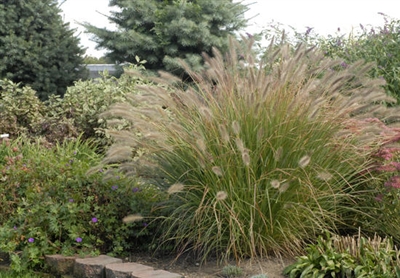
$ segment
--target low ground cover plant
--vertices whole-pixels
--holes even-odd
[[[319,236],[317,243],[309,245],[306,249],[306,255],[298,257],[295,263],[285,268],[283,273],[291,278],[302,277],[396,277],[400,277],[400,253],[397,248],[393,245],[391,238],[382,238],[376,235],[372,238],[365,238],[359,234],[357,237],[351,236],[333,236],[328,233],[325,237]]]
[[[87,171],[98,164],[101,159],[89,141],[84,142],[79,140],[66,141],[51,148],[47,148],[38,142],[32,143],[22,138],[16,140],[1,142],[0,147],[0,170],[1,174],[0,199],[0,250],[10,253],[12,270],[19,272],[43,266],[44,255],[58,253],[66,255],[108,253],[114,255],[120,255],[126,252],[148,247],[153,236],[154,228],[150,222],[142,217],[135,222],[122,222],[127,215],[140,213],[144,216],[149,215],[152,203],[156,201],[153,196],[158,196],[157,189],[140,183],[135,179],[128,179],[117,173],[111,178],[105,177],[103,168],[94,173],[87,176]]]
[[[193,73],[187,68],[195,83],[191,86],[180,86],[179,79],[163,72],[157,81],[163,86],[141,86],[142,94],[129,95],[127,102],[114,105],[104,116],[121,117],[131,122],[133,129],[129,132],[114,132],[114,151],[108,154],[107,160],[116,162],[120,159],[120,169],[135,173],[147,164],[156,173],[163,176],[169,199],[164,205],[163,241],[173,245],[178,253],[192,251],[203,260],[216,256],[220,259],[233,257],[237,259],[270,255],[292,255],[302,253],[306,243],[315,239],[324,231],[338,232],[352,229],[358,214],[366,215],[356,204],[367,184],[376,178],[367,170],[371,163],[371,157],[381,143],[379,134],[354,133],[349,126],[351,120],[375,117],[386,120],[396,111],[380,104],[394,102],[381,88],[385,81],[369,78],[366,74],[372,66],[361,61],[343,68],[342,61],[328,58],[318,50],[301,45],[294,50],[288,45],[272,48],[264,54],[264,58],[258,65],[251,49],[232,42],[230,51],[225,57],[215,49],[212,57],[204,56],[208,70],[203,74]],[[119,157],[119,150],[128,150],[146,149],[145,155],[134,164],[127,156]]]

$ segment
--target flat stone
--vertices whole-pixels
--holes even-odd
[[[74,266],[74,277],[79,278],[105,278],[105,266],[109,264],[122,263],[122,259],[114,258],[109,256],[103,255],[99,255],[101,256],[90,258],[76,259]]]
[[[132,278],[132,273],[135,273],[145,271],[152,271],[153,269],[154,268],[148,266],[136,263],[116,263],[114,264],[110,264],[105,267],[105,271],[106,275],[107,278]]]
[[[55,274],[56,275],[69,275],[73,274],[74,269],[74,265],[76,257],[72,256],[64,256],[59,254],[56,254],[52,255],[47,255],[45,256],[45,260],[50,269],[51,273]]]
[[[150,277],[149,275],[148,277],[151,278],[183,278],[183,276],[179,274],[173,273],[163,270],[154,270]],[[146,277],[140,277],[143,278],[148,278]]]

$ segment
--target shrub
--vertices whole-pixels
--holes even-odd
[[[44,255],[58,253],[69,255],[76,253],[90,254],[107,253],[116,255],[136,249],[146,248],[153,232],[153,224],[142,217],[135,222],[130,223],[122,221],[127,215],[141,213],[144,217],[149,215],[151,205],[158,190],[154,187],[138,183],[135,179],[128,179],[116,172],[112,179],[105,177],[103,169],[89,176],[85,173],[102,160],[89,143],[78,140],[65,142],[49,149],[38,143],[29,143],[22,139],[4,142],[0,146],[0,158],[3,163],[0,167],[2,175],[0,191],[0,250],[10,253],[13,270],[18,271],[42,265]]]
[[[0,80],[0,133],[5,133],[9,134],[13,137],[18,137],[19,135],[34,134],[39,133],[41,129],[40,125],[43,119],[45,111],[45,105],[37,98],[35,91],[28,87],[21,87],[17,84],[9,80],[5,79],[6,80]]]
[[[383,122],[375,118],[371,118],[361,121],[355,121],[352,128],[354,132],[358,133],[360,129],[367,129],[371,132],[379,133],[383,139],[383,143],[372,154],[372,160],[370,165],[366,168],[375,178],[365,185],[363,196],[359,200],[358,204],[359,208],[368,207],[368,216],[359,215],[354,221],[363,225],[363,231],[372,234],[377,233],[382,236],[392,237],[396,244],[400,243],[400,233],[398,228],[400,224],[400,152],[400,147],[399,143],[400,135],[400,129],[395,127],[388,126]]]
[[[48,107],[48,118],[54,122],[70,121],[78,134],[82,134],[82,139],[86,139],[93,138],[101,149],[110,144],[110,138],[105,134],[106,124],[105,120],[98,117],[100,114],[108,109],[111,104],[118,102],[123,102],[127,99],[125,94],[135,92],[137,85],[147,83],[144,79],[137,78],[125,73],[119,78],[111,76],[105,71],[101,77],[93,80],[81,81],[75,82],[74,86],[68,87],[67,91],[62,99],[57,97],[51,97],[47,103]],[[131,65],[125,69],[133,70],[144,71],[144,67],[138,59],[139,66]]]
[[[204,260],[215,255],[221,259],[233,256],[237,258],[263,256],[271,253],[289,255],[301,253],[306,242],[313,240],[324,230],[334,231],[351,227],[358,188],[370,178],[364,170],[374,149],[370,145],[379,143],[379,136],[369,136],[366,141],[364,134],[354,134],[346,125],[351,118],[386,117],[392,110],[379,104],[383,101],[394,101],[379,88],[383,81],[366,78],[366,74],[372,66],[359,62],[347,67],[341,67],[341,61],[327,58],[317,50],[300,45],[293,53],[288,45],[282,45],[275,51],[266,52],[264,60],[257,65],[250,46],[243,48],[232,41],[229,54],[224,58],[216,49],[213,58],[204,56],[208,69],[202,76],[189,71],[195,82],[194,86],[180,86],[179,79],[162,72],[161,87],[142,86],[143,94],[129,96],[129,102],[114,105],[105,116],[122,117],[130,121],[134,128],[129,132],[113,132],[116,143],[106,161],[121,162],[120,169],[136,174],[145,166],[153,167],[153,172],[162,175],[169,188],[169,200],[165,205],[164,242],[172,243],[178,252],[193,251]],[[141,159],[132,161],[130,147],[146,149],[146,154]]]
[[[320,237],[316,244],[309,245],[306,249],[306,255],[299,257],[295,263],[285,268],[283,273],[291,278],[302,277],[400,277],[400,252],[394,247],[390,238],[381,238],[377,236],[368,239],[359,235],[357,238],[348,236],[344,237],[337,236],[331,237],[328,233],[326,238]]]
[[[233,265],[227,265],[225,266],[224,266],[221,272],[222,277],[229,278],[237,277],[241,277],[243,273],[242,269],[240,267]]]

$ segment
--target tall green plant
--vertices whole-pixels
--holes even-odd
[[[195,87],[182,88],[177,78],[163,72],[159,80],[163,86],[142,87],[143,94],[129,96],[130,102],[116,104],[104,115],[122,117],[132,122],[134,129],[130,132],[113,132],[117,144],[109,152],[107,161],[121,161],[120,168],[137,175],[145,164],[154,168],[156,173],[162,173],[168,184],[169,202],[165,204],[164,241],[173,243],[179,252],[193,251],[203,259],[216,255],[221,258],[232,257],[237,258],[263,256],[269,254],[295,254],[301,252],[306,241],[315,239],[322,230],[336,231],[349,223],[355,201],[352,197],[360,183],[368,179],[364,171],[371,150],[364,148],[379,139],[371,135],[365,142],[363,137],[354,135],[347,126],[349,119],[375,116],[385,118],[391,110],[378,104],[382,101],[394,101],[381,90],[382,81],[366,78],[366,73],[372,67],[361,62],[342,69],[340,61],[327,58],[317,50],[300,45],[293,53],[289,45],[282,45],[274,52],[272,47],[265,55],[265,59],[256,65],[251,45],[244,47],[232,41],[229,52],[225,58],[214,48],[213,58],[205,55],[207,70],[202,74],[196,74],[186,67],[195,82]],[[130,147],[147,149],[147,155],[133,161]]]

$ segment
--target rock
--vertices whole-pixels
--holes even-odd
[[[74,272],[74,277],[79,278],[101,278],[105,277],[105,266],[111,264],[118,263],[122,263],[123,260],[104,255],[99,255],[101,256],[91,258],[77,259],[75,261],[74,269],[73,274]]]
[[[51,272],[56,275],[69,275],[73,274],[75,259],[76,261],[76,257],[72,256],[65,256],[57,254],[53,255],[47,255],[45,256],[45,260],[49,267]]]
[[[146,271],[151,271],[154,269],[151,267],[136,263],[117,263],[115,264],[111,264],[106,266],[105,272],[107,278],[133,278],[132,273],[136,273]]]
[[[7,264],[11,263],[10,262],[9,254],[6,252],[0,251],[0,265]]]

